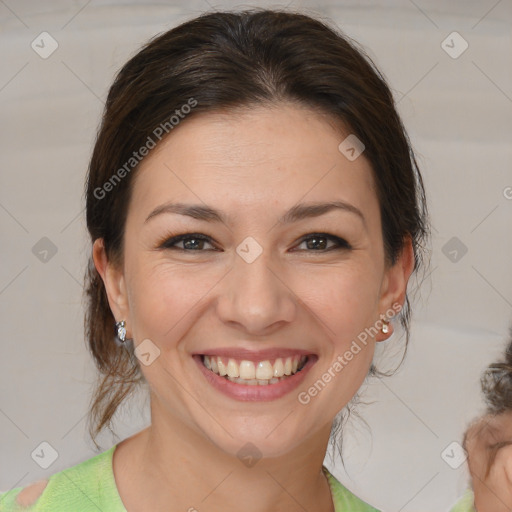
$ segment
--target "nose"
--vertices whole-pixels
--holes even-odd
[[[294,320],[297,309],[297,298],[287,281],[285,273],[276,262],[271,262],[264,251],[257,259],[249,263],[237,254],[234,259],[234,263],[232,269],[222,281],[217,304],[217,312],[220,319],[225,323],[235,327],[247,334],[264,336],[269,335]]]

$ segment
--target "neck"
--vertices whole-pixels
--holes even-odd
[[[221,450],[208,439],[174,417],[160,413],[156,414],[152,402],[152,425],[136,435],[139,448],[134,448],[131,463],[138,475],[133,475],[132,481],[140,486],[145,498],[146,509],[196,512],[203,509],[213,512],[243,510],[247,512],[265,511],[270,512],[315,510],[319,512],[330,512],[334,511],[329,485],[322,470],[322,466],[330,434],[330,424],[326,425],[306,441],[280,457],[242,460]]]

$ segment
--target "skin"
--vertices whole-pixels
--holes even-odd
[[[391,322],[389,334],[377,333],[308,405],[298,403],[297,392],[307,390],[366,327],[372,326],[394,304],[404,304],[406,285],[413,268],[413,250],[409,239],[395,266],[385,265],[380,211],[370,165],[363,155],[350,162],[337,148],[347,134],[325,116],[291,103],[227,113],[201,114],[185,120],[145,158],[137,172],[127,215],[122,265],[108,260],[101,239],[95,242],[93,252],[95,264],[104,281],[113,314],[117,320],[126,319],[128,334],[136,345],[149,338],[161,352],[150,366],[140,365],[151,391],[151,426],[118,444],[114,456],[114,472],[121,498],[130,512],[146,510],[223,512],[243,508],[247,511],[333,511],[333,505],[327,481],[321,470],[333,419],[355,394],[368,373],[376,342],[386,340],[394,330]],[[308,350],[319,357],[299,389],[271,402],[243,402],[225,396],[208,384],[191,357],[193,353],[206,353],[213,347],[242,347],[250,349],[289,347]],[[342,200],[361,210],[364,222],[356,214],[339,210],[286,225],[276,220],[296,203]],[[225,225],[164,212],[144,222],[155,208],[170,201],[207,204],[231,216]],[[202,233],[212,238],[195,252],[156,248],[169,233]],[[315,232],[335,235],[348,241],[352,249],[319,250],[302,238]],[[237,246],[250,235],[262,246],[263,253],[250,265],[236,253]],[[256,465],[246,468],[235,454],[249,441],[263,454]],[[330,248],[336,242],[324,239]]]
[[[506,412],[498,415],[487,415],[479,419],[468,429],[465,446],[468,453],[468,464],[471,476],[476,508],[478,512],[510,512],[512,508],[512,444],[505,445],[512,442],[512,412]],[[487,465],[493,446],[499,443],[504,443],[498,450],[488,475],[486,476]]]

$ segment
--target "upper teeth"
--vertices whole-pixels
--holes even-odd
[[[277,358],[272,365],[271,360],[266,360],[255,362],[248,360],[244,360],[238,361],[231,358],[227,359],[217,356],[212,356],[204,355],[203,362],[206,367],[215,373],[221,376],[227,376],[233,378],[240,378],[246,380],[258,379],[259,380],[267,380],[291,375],[297,372],[300,363],[302,365],[306,360],[306,356],[295,356],[284,358]]]

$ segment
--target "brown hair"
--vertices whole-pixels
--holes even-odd
[[[291,101],[330,115],[365,144],[364,154],[373,168],[380,208],[386,261],[392,265],[403,248],[406,237],[411,237],[415,256],[415,271],[423,264],[425,254],[423,244],[428,239],[429,227],[423,182],[407,135],[396,110],[392,95],[383,77],[366,54],[352,41],[324,22],[303,14],[280,10],[253,9],[241,11],[206,13],[155,37],[123,66],[110,89],[89,167],[86,191],[87,225],[92,241],[102,237],[109,260],[122,263],[123,232],[136,165],[127,166],[135,151],[153,137],[158,126],[169,125],[169,117],[184,105],[196,102],[188,117],[199,113]],[[143,378],[137,363],[128,351],[120,350],[113,340],[114,321],[102,281],[91,262],[86,275],[88,306],[85,323],[88,346],[102,375],[92,398],[89,419],[92,440],[109,424],[118,406]],[[407,297],[399,319],[406,333],[406,348],[409,337],[410,304]],[[370,374],[379,373],[372,364]]]
[[[486,406],[486,415],[498,415],[512,411],[512,328],[511,326],[509,341],[505,351],[504,358],[500,361],[490,364],[483,373],[480,382]],[[489,452],[488,457],[485,478],[489,476],[493,464],[499,449],[512,444],[512,439],[508,440],[504,440],[488,445]],[[465,447],[467,439],[467,431],[464,437],[463,446]]]
[[[487,408],[487,414],[500,414],[504,412],[512,410],[512,328],[511,326],[509,341],[505,351],[504,357],[501,361],[490,364],[481,377],[481,386]]]

